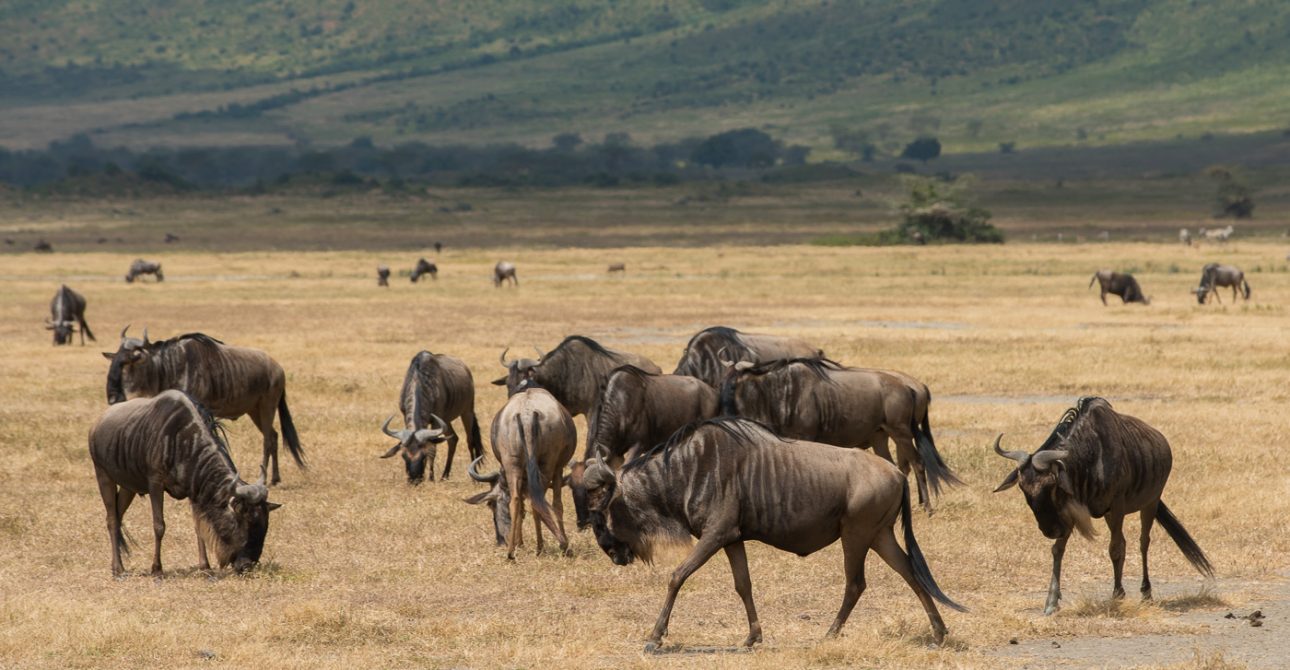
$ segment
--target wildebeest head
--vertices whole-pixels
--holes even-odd
[[[468,468],[468,474],[474,481],[491,485],[488,490],[465,499],[467,503],[473,505],[486,504],[491,508],[494,524],[496,545],[501,546],[506,545],[506,539],[511,531],[512,521],[510,509],[510,492],[500,470],[485,476],[479,473],[477,467],[483,456],[474,459]]]
[[[235,572],[242,573],[258,563],[263,551],[269,523],[269,513],[282,505],[267,501],[266,473],[262,468],[260,480],[252,485],[239,480],[220,517],[214,522],[226,525],[226,530],[231,531],[227,536],[231,541],[207,541],[208,546],[213,544],[220,568],[231,564]]]
[[[1089,512],[1086,506],[1077,500],[1072,481],[1064,460],[1070,455],[1066,449],[1041,449],[1032,455],[1022,451],[1006,451],[1001,449],[1001,433],[994,444],[994,451],[1001,456],[1015,461],[1018,465],[994,491],[1000,492],[1017,485],[1021,489],[1042,533],[1051,540],[1067,537],[1075,529],[1087,538],[1093,534]]]
[[[614,534],[610,528],[608,518],[610,505],[621,496],[616,477],[611,468],[595,457],[587,461],[585,470],[582,474],[582,480],[586,490],[586,503],[590,514],[592,527],[598,545],[611,559],[617,565],[628,565],[636,560],[637,554],[629,542],[625,541]]]
[[[533,381],[534,376],[544,354],[538,349],[538,359],[519,358],[508,362],[506,358],[510,348],[506,348],[499,356],[499,360],[502,366],[508,370],[507,375],[492,381],[492,385],[507,386],[509,396],[524,389],[529,381]]]
[[[128,325],[121,331],[121,341],[118,349],[115,353],[102,352],[103,357],[111,361],[107,383],[107,399],[110,404],[115,404],[127,400],[123,382],[123,375],[129,368],[147,359],[153,344],[148,340],[146,327],[144,330],[142,339],[138,338],[127,337]]]
[[[52,321],[46,318],[46,330],[52,330],[54,343],[58,345],[69,344],[75,331],[73,321],[62,320],[56,321]]]
[[[444,421],[432,413],[431,420],[437,425],[436,429],[424,428],[416,430],[404,429],[396,432],[390,430],[389,425],[394,418],[391,414],[382,427],[382,432],[399,441],[380,457],[389,458],[401,452],[410,485],[419,484],[425,477],[427,457],[433,455],[437,444],[447,440],[443,437],[447,427]]]
[[[720,412],[725,415],[734,415],[738,414],[736,395],[739,389],[739,381],[750,370],[755,367],[755,363],[746,360],[734,361],[725,357],[727,351],[723,349],[718,352],[717,359],[724,370],[724,376],[719,391]]]

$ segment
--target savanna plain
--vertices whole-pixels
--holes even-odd
[[[999,246],[894,248],[808,246],[555,246],[531,229],[523,238],[493,240],[488,248],[453,243],[437,256],[439,279],[414,285],[397,273],[388,289],[376,287],[375,265],[409,268],[422,249],[302,250],[220,252],[177,245],[148,251],[165,265],[166,282],[125,284],[120,277],[137,253],[117,247],[0,255],[0,667],[766,667],[1277,667],[1290,657],[1285,627],[1290,620],[1290,478],[1287,474],[1290,283],[1284,240],[1270,236],[1196,248],[1165,241],[1063,244],[1022,241]],[[489,511],[462,502],[482,487],[467,478],[463,444],[449,480],[410,487],[398,461],[377,458],[389,445],[379,426],[394,411],[407,362],[421,348],[462,357],[475,373],[477,414],[486,425],[505,400],[497,357],[505,347],[524,355],[576,332],[649,357],[670,372],[691,333],[717,324],[808,339],[844,363],[902,370],[923,379],[932,389],[931,424],[941,451],[967,485],[946,490],[930,518],[915,509],[914,528],[939,585],[971,613],[942,610],[951,634],[942,648],[931,648],[927,620],[909,589],[872,555],[868,587],[839,639],[822,639],[842,596],[842,556],[837,545],[803,559],[757,544],[748,547],[754,594],[767,640],[749,653],[736,648],[747,626],[724,559],[712,559],[682,590],[661,655],[641,651],[680,553],[662,555],[653,565],[613,566],[588,533],[574,533],[572,505],[565,505],[574,556],[534,555],[532,529],[514,563],[494,544]],[[147,575],[151,538],[148,505],[136,502],[124,520],[137,544],[123,580],[112,580],[104,516],[86,446],[87,431],[105,406],[105,359],[125,325],[156,339],[193,331],[268,351],[287,370],[289,402],[310,466],[305,472],[285,462],[262,564],[244,576],[198,573],[188,503],[167,499],[162,579]],[[1174,449],[1174,469],[1163,498],[1208,554],[1220,577],[1207,584],[1157,527],[1151,555],[1156,601],[1138,603],[1137,517],[1129,517],[1125,602],[1112,602],[1104,526],[1095,541],[1072,540],[1063,571],[1064,608],[1053,617],[1041,616],[1050,552],[1019,492],[990,493],[1011,467],[989,449],[998,432],[1009,449],[1038,447],[1066,408],[1082,395],[1099,395],[1164,432]],[[98,344],[53,347],[41,321],[60,282],[85,294]],[[1250,302],[1199,305],[1189,292],[1210,260],[1242,266],[1254,290]],[[1088,279],[1098,267],[1134,270],[1152,305],[1101,305]],[[234,459],[249,479],[259,458],[259,433],[244,419],[227,424]],[[505,257],[519,266],[519,289],[492,287],[491,266]],[[1255,609],[1268,617],[1260,629],[1224,615]],[[623,277],[605,274],[610,262],[627,263]]]

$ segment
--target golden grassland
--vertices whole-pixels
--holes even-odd
[[[1025,656],[998,656],[1010,641],[1167,636],[1151,648],[1149,665],[1222,668],[1242,654],[1191,615],[1240,610],[1283,588],[1290,564],[1290,481],[1285,466],[1290,281],[1283,244],[1241,241],[1223,247],[1135,244],[906,248],[763,247],[444,250],[439,280],[416,285],[396,276],[388,290],[375,287],[376,264],[411,265],[407,252],[168,252],[165,283],[121,281],[133,253],[19,254],[0,257],[0,589],[0,666],[11,667],[674,667],[1021,667]],[[904,370],[926,380],[933,392],[931,421],[940,449],[968,485],[945,493],[933,518],[915,513],[916,533],[940,585],[972,613],[944,612],[951,634],[943,649],[931,649],[926,618],[904,583],[871,556],[868,589],[839,640],[821,640],[842,597],[842,559],[837,545],[803,559],[760,545],[749,546],[752,580],[767,640],[750,654],[736,651],[746,623],[724,559],[716,558],[682,590],[663,655],[641,653],[678,555],[651,565],[613,566],[587,534],[573,534],[573,558],[533,554],[532,528],[515,563],[493,544],[488,511],[461,502],[481,487],[468,479],[460,452],[450,481],[409,488],[398,462],[377,459],[389,442],[377,429],[394,408],[407,361],[421,348],[460,356],[475,372],[478,414],[486,424],[504,401],[497,356],[504,346],[525,353],[576,332],[649,356],[670,371],[690,333],[713,324],[805,337],[843,362]],[[127,323],[157,339],[192,330],[269,351],[288,371],[288,397],[311,467],[306,473],[285,462],[263,564],[245,577],[197,574],[188,504],[167,499],[162,580],[146,575],[152,543],[147,503],[136,502],[125,521],[137,543],[124,580],[112,580],[103,514],[86,448],[87,430],[104,408],[105,351]],[[1176,465],[1164,498],[1216,564],[1220,579],[1207,587],[1158,528],[1151,558],[1157,602],[1137,605],[1136,516],[1128,522],[1127,603],[1111,605],[1105,529],[1094,542],[1072,541],[1065,565],[1065,609],[1053,618],[1040,615],[1051,556],[1018,492],[990,494],[1009,469],[988,447],[999,431],[1010,448],[1035,448],[1074,399],[1095,393],[1164,431],[1173,446]],[[53,348],[41,322],[60,281],[86,294],[98,345]],[[1211,259],[1244,266],[1254,290],[1250,303],[1198,306],[1188,290]],[[1152,306],[1101,305],[1087,280],[1097,267],[1135,268]],[[235,459],[248,474],[259,460],[259,435],[245,418],[228,426]],[[493,289],[489,271],[500,257],[518,263],[520,289]],[[626,262],[626,277],[606,277],[607,262]]]

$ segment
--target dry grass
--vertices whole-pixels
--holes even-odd
[[[528,667],[553,664],[576,667],[1001,667],[1025,662],[991,655],[1011,638],[1184,634],[1196,628],[1168,606],[1127,603],[1108,615],[1078,606],[1110,594],[1104,529],[1096,542],[1073,541],[1064,567],[1067,610],[1050,619],[1040,616],[1050,552],[1018,493],[990,494],[1008,468],[987,446],[999,431],[1010,448],[1034,447],[1076,396],[1095,393],[1160,428],[1172,441],[1176,466],[1165,497],[1222,575],[1212,600],[1195,607],[1239,606],[1290,568],[1290,489],[1281,463],[1286,427],[1290,274],[1253,273],[1254,303],[1198,307],[1187,292],[1203,262],[1218,258],[1244,266],[1280,264],[1282,245],[1240,242],[1219,250],[1133,244],[900,249],[756,248],[446,251],[437,283],[375,287],[376,263],[407,264],[417,253],[344,252],[203,254],[174,251],[164,256],[167,282],[126,285],[119,278],[134,254],[8,255],[0,263],[0,450],[0,585],[0,665],[27,667]],[[392,411],[406,363],[419,348],[458,354],[476,371],[480,416],[488,421],[504,400],[492,380],[502,347],[550,346],[569,333],[584,333],[672,366],[689,333],[716,323],[806,337],[845,362],[901,369],[920,376],[933,388],[932,423],[945,457],[969,484],[943,496],[936,516],[915,518],[918,537],[940,584],[973,613],[944,612],[952,634],[945,649],[929,649],[926,619],[900,579],[874,559],[868,589],[840,640],[821,641],[841,597],[841,556],[837,545],[803,560],[757,544],[748,553],[767,642],[750,654],[733,652],[746,626],[724,560],[713,560],[681,592],[665,655],[640,653],[676,558],[648,566],[614,567],[586,534],[574,535],[572,559],[524,552],[510,565],[493,545],[487,512],[460,502],[474,491],[460,453],[451,482],[408,488],[398,463],[376,459],[386,445],[378,424]],[[137,503],[125,519],[140,547],[127,561],[128,579],[112,581],[102,512],[85,447],[85,432],[104,406],[104,351],[127,322],[158,337],[195,330],[268,351],[288,370],[291,406],[313,469],[303,473],[287,464],[262,568],[243,578],[197,574],[187,505],[167,499],[166,578],[146,577],[151,544],[147,505]],[[60,280],[85,293],[99,346],[52,348],[40,322]],[[1154,305],[1102,307],[1086,284],[1100,266],[1149,268],[1138,276]],[[1198,592],[1201,581],[1162,532],[1156,532],[1151,571],[1161,601]],[[258,435],[246,420],[229,425],[235,459],[247,470],[258,457]],[[487,274],[499,256],[518,262],[521,289],[494,290]],[[1186,667],[1229,667],[1228,655],[1203,653]],[[1131,539],[1126,584],[1132,595],[1141,566]],[[607,261],[627,262],[626,277],[605,278]]]

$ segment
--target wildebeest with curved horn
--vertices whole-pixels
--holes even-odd
[[[1212,293],[1221,305],[1221,298],[1218,292],[1218,287],[1230,287],[1232,291],[1232,298],[1235,303],[1239,294],[1246,300],[1249,300],[1251,293],[1250,287],[1244,276],[1244,272],[1234,266],[1211,263],[1204,266],[1199,287],[1193,290],[1197,297],[1199,304],[1205,304],[1208,295]]]
[[[495,265],[493,282],[494,281],[495,287],[501,287],[506,280],[510,280],[514,287],[518,288],[518,280],[516,272],[516,267],[513,263],[506,261],[500,261]]]
[[[549,353],[538,351],[539,359],[526,359],[506,360],[507,348],[498,358],[508,372],[506,376],[493,381],[493,385],[506,386],[510,395],[522,389],[530,381],[547,390],[575,417],[581,414],[588,414],[589,426],[602,388],[613,370],[624,365],[632,365],[651,374],[661,374],[660,368],[646,357],[636,354],[611,350],[592,339],[581,335],[569,335]]]
[[[142,339],[126,337],[128,326],[121,332],[121,345],[115,353],[104,352],[103,356],[111,361],[107,379],[107,398],[110,405],[131,398],[154,396],[168,389],[179,389],[191,395],[218,418],[233,419],[248,414],[264,437],[262,467],[271,467],[272,485],[281,482],[278,463],[278,434],[274,430],[274,411],[278,413],[283,437],[293,458],[304,469],[303,452],[287,405],[284,369],[266,353],[257,349],[229,346],[202,333],[191,333],[156,342],[148,341],[146,328]]]
[[[383,264],[378,266],[377,270],[378,280],[378,287],[389,287],[388,281],[390,274],[390,268]]]
[[[607,380],[596,410],[596,420],[587,427],[589,432],[583,460],[572,464],[569,479],[579,529],[586,528],[590,521],[585,500],[586,489],[582,480],[586,463],[593,458],[599,459],[614,470],[620,468],[623,462],[665,440],[677,430],[695,421],[716,417],[719,411],[718,395],[714,388],[691,376],[651,374],[628,364],[613,370]]]
[[[437,280],[437,275],[438,269],[436,264],[424,258],[420,258],[412,271],[410,278],[412,283],[416,283],[421,276],[429,275],[432,280]]]
[[[753,602],[744,541],[758,541],[803,557],[842,540],[846,584],[843,603],[827,635],[837,635],[866,587],[864,570],[867,553],[873,548],[918,596],[930,621],[935,642],[941,643],[947,631],[933,599],[962,612],[963,608],[947,598],[933,579],[913,533],[907,481],[893,465],[864,452],[778,437],[758,423],[727,417],[695,423],[677,432],[669,440],[625,465],[618,476],[597,460],[588,466],[585,479],[598,544],[617,565],[626,565],[638,557],[649,563],[657,543],[697,541],[687,558],[672,572],[666,600],[645,649],[656,650],[666,632],[676,596],[688,577],[723,549],[730,563],[737,592],[745,606],[749,627],[745,647],[761,641],[762,631]],[[905,550],[897,542],[893,529],[898,515],[904,527]]]
[[[85,320],[84,313],[86,306],[86,301],[84,296],[62,284],[51,301],[50,308],[51,315],[46,321],[46,329],[53,331],[53,341],[55,345],[71,344],[72,335],[76,330],[75,326],[79,323],[81,344],[85,345],[85,338],[88,334],[91,341],[97,341]]]
[[[743,332],[724,326],[713,326],[699,332],[690,339],[673,374],[690,376],[700,379],[715,389],[720,388],[727,371],[720,361],[724,358],[756,364],[781,359],[804,358],[823,358],[824,351],[800,339],[770,335]]]
[[[511,396],[493,420],[490,436],[494,456],[501,468],[491,475],[482,475],[476,470],[482,455],[473,460],[467,471],[475,481],[491,484],[489,490],[466,499],[469,504],[487,503],[493,512],[495,535],[498,545],[505,543],[508,550],[507,558],[513,560],[516,548],[522,543],[523,502],[526,496],[533,511],[538,555],[543,551],[542,523],[555,535],[562,553],[571,555],[563,522],[562,494],[563,470],[574,453],[577,437],[572,418],[550,393],[540,388],[530,387]],[[544,496],[547,489],[552,490],[552,502],[549,507]]]
[[[1139,419],[1116,412],[1106,400],[1096,397],[1081,397],[1064,415],[1045,442],[1032,455],[1022,451],[1005,451],[1000,448],[1002,434],[995,440],[994,452],[1019,464],[994,491],[999,492],[1018,484],[1044,536],[1054,540],[1052,572],[1044,614],[1051,614],[1059,608],[1061,563],[1072,529],[1089,538],[1092,534],[1090,518],[1105,518],[1111,537],[1109,552],[1114,574],[1113,598],[1123,598],[1122,576],[1126,542],[1122,530],[1124,517],[1138,511],[1141,520],[1140,545],[1143,567],[1141,591],[1144,600],[1152,597],[1147,563],[1150,532],[1157,519],[1193,566],[1208,578],[1214,574],[1208,559],[1161,499],[1172,465],[1171,449],[1164,435]]]
[[[410,362],[400,393],[400,407],[404,421],[404,429],[397,432],[390,431],[387,422],[382,432],[400,441],[380,457],[389,458],[398,453],[402,454],[409,483],[419,484],[424,477],[434,481],[435,444],[446,441],[448,450],[442,478],[447,479],[451,473],[452,462],[459,439],[450,422],[460,418],[471,461],[483,454],[482,440],[475,412],[473,377],[464,362],[452,356],[421,351]],[[437,424],[437,430],[428,429],[432,423]]]
[[[89,438],[89,449],[106,514],[109,541],[112,548],[112,574],[119,577],[124,570],[120,553],[126,549],[121,524],[123,516],[136,495],[146,495],[151,499],[155,545],[152,574],[161,575],[161,544],[165,529],[163,506],[165,493],[178,500],[190,499],[197,532],[199,569],[209,569],[208,548],[214,552],[218,567],[232,566],[238,572],[244,571],[259,561],[268,529],[269,512],[281,506],[267,501],[264,469],[258,482],[249,485],[241,480],[213,418],[195,399],[179,390],[167,390],[151,398],[138,398],[110,406],[92,428]]]
[[[153,274],[158,282],[164,281],[161,264],[156,262],[152,262],[141,259],[136,259],[131,265],[128,272],[125,276],[126,283],[133,283],[140,275]]]
[[[920,503],[930,515],[932,508],[931,496],[939,494],[942,484],[961,484],[945,463],[935,445],[929,422],[930,392],[924,384],[902,372],[845,367],[828,359],[777,359],[756,366],[743,362],[731,365],[720,394],[722,413],[757,420],[784,436],[850,448],[873,448],[876,454],[892,461],[887,445],[888,438],[896,443],[896,463],[904,474],[914,471]]]
[[[1109,293],[1121,297],[1123,303],[1130,303],[1137,302],[1146,305],[1150,305],[1150,298],[1143,294],[1136,279],[1131,274],[1115,272],[1107,269],[1101,269],[1094,273],[1090,281],[1089,289],[1097,282],[1100,286],[1101,292],[1100,297],[1103,304],[1107,304],[1105,296]]]

